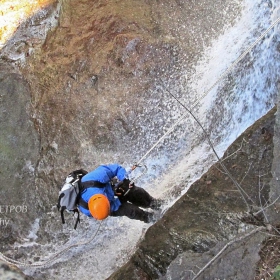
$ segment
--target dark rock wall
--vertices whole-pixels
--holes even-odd
[[[263,226],[267,221],[261,216],[254,217],[248,213],[246,205],[238,190],[219,164],[215,164],[202,178],[193,184],[186,194],[179,199],[164,215],[157,223],[150,227],[135,253],[128,262],[108,279],[157,279],[166,275],[168,267],[172,263],[169,274],[178,277],[184,275],[183,279],[192,279],[198,271],[198,267],[203,267],[228,241],[241,234],[252,229],[256,226]],[[222,160],[228,170],[246,193],[245,197],[253,214],[260,207],[267,204],[269,197],[269,183],[271,179],[271,169],[273,157],[273,139],[276,108],[245,131],[227,150]],[[226,279],[253,279],[256,269],[256,263],[259,258],[258,253],[261,243],[266,234],[258,234],[251,237],[234,245],[234,249],[230,253],[226,252],[217,262],[223,261],[222,265],[214,265],[203,273],[200,279],[215,279],[215,277],[222,277]],[[242,255],[242,264],[238,265],[237,255]],[[231,265],[235,268],[227,268]]]
[[[49,204],[50,190],[46,185],[41,185],[37,170],[40,162],[41,140],[40,124],[37,119],[32,98],[32,86],[26,75],[22,72],[24,64],[28,69],[28,64],[25,64],[28,57],[40,50],[48,30],[55,26],[54,16],[59,8],[58,2],[54,0],[54,3],[46,7],[31,17],[22,22],[13,35],[1,48],[0,55],[0,127],[1,131],[0,144],[1,175],[2,181],[0,191],[1,222],[0,239],[3,244],[12,243],[20,235],[26,235],[30,228],[30,224],[39,216],[44,213]],[[11,3],[11,8],[15,14],[16,10]]]
[[[272,168],[271,173],[272,171],[272,179],[270,183],[270,201],[272,202],[276,202],[273,207],[269,208],[268,211],[268,215],[270,220],[277,223],[279,221],[280,201],[279,202],[280,194],[280,167],[279,169],[280,161],[280,116],[279,109],[276,114],[275,129],[274,136],[273,134],[274,150],[274,154]],[[280,108],[280,94],[278,93],[277,103],[277,107]]]
[[[40,144],[39,137],[33,123],[30,115],[31,107],[30,88],[28,83],[20,73],[4,71],[0,73],[1,101],[0,105],[1,133],[0,141],[1,149],[0,155],[1,161],[1,174],[2,180],[0,192],[1,216],[2,220],[9,220],[9,224],[6,226],[1,225],[1,229],[0,240],[13,237],[12,232],[17,232],[22,230],[20,225],[24,225],[26,219],[34,219],[37,215],[35,211],[38,210],[36,203],[34,205],[34,209],[31,209],[33,202],[37,199],[35,183],[36,167],[39,155]]]

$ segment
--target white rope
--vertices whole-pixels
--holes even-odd
[[[131,183],[132,183],[136,181],[141,178],[141,177],[147,173],[148,169],[146,165],[143,165],[139,166],[136,167],[144,167],[144,170],[141,172],[142,173],[137,176],[131,179]]]
[[[197,99],[191,107],[190,111],[192,111],[197,104],[218,84],[236,65],[267,35],[270,30],[280,22],[280,17],[272,23],[269,27],[269,28],[264,31],[244,52],[234,61],[226,71],[222,73],[222,74],[214,84],[206,91],[204,93],[199,99]],[[177,125],[178,124],[187,117],[189,113],[187,112],[170,127],[165,133],[144,155],[136,164],[140,164],[152,151],[166,136],[172,132]]]
[[[55,261],[61,255],[68,251],[72,248],[81,246],[86,245],[92,242],[92,241],[96,236],[99,230],[102,223],[100,220],[99,225],[94,235],[89,239],[83,242],[79,242],[71,245],[56,253],[50,257],[48,258],[50,259],[41,262],[33,263],[20,262],[12,259],[6,256],[0,252],[0,259],[4,260],[7,263],[11,265],[14,265],[20,268],[21,267],[29,268],[32,267],[38,268],[39,267],[43,267]]]

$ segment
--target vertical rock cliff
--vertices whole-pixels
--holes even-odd
[[[21,19],[13,35],[4,42],[1,36],[0,65],[0,152],[2,184],[0,190],[0,241],[3,251],[12,258],[32,262],[40,261],[67,241],[75,242],[81,233],[88,237],[94,227],[92,221],[85,220],[77,234],[62,226],[55,206],[59,189],[66,174],[77,168],[91,169],[100,163],[117,162],[129,166],[142,156],[186,111],[169,93],[175,94],[187,107],[193,105],[215,81],[230,63],[270,24],[271,18],[276,16],[278,1],[212,0],[183,1],[117,0],[96,1],[84,0],[36,1],[45,5]],[[209,167],[212,156],[206,144],[195,156],[190,171],[179,165],[193,154],[207,138],[194,120],[188,117],[150,156],[146,163],[150,168],[144,185],[150,183],[155,185],[150,190],[157,196],[168,195],[167,201],[171,204],[178,200],[153,227],[122,220],[105,221],[96,242],[83,249],[71,252],[51,266],[24,271],[36,279],[67,279],[71,277],[103,279],[177,279],[181,277],[188,279],[198,272],[194,268],[198,263],[201,267],[229,241],[250,230],[267,225],[264,215],[258,215],[252,220],[238,191],[216,163],[202,178],[202,173]],[[276,27],[274,32],[265,37],[257,50],[248,53],[240,66],[227,75],[216,91],[194,109],[215,144],[221,150],[231,142],[250,124],[272,108],[279,88],[278,62],[279,56],[278,35]],[[276,129],[274,133],[275,107],[268,115],[249,128],[225,153],[223,161],[236,180],[244,185],[249,203],[257,208],[278,197],[278,155],[279,115],[276,119]],[[243,249],[237,245],[228,259],[208,270],[204,279],[219,277],[243,279],[241,275],[246,272],[252,278],[259,258],[258,251],[265,236],[259,232],[251,235]],[[237,23],[243,28],[237,29],[243,34],[225,33],[232,41],[215,45],[222,34]],[[241,271],[223,269],[235,258],[243,261],[235,262]],[[138,248],[127,263],[119,270],[134,246]],[[222,56],[227,45],[234,45],[231,55]],[[267,217],[277,223],[277,212],[271,211]],[[16,12],[15,5],[6,6],[12,16]],[[163,177],[173,171],[170,181],[162,182]],[[187,193],[183,196],[192,181],[196,181]],[[256,9],[260,17],[252,18]],[[146,230],[143,240],[137,241]],[[248,14],[244,17],[244,5]]]

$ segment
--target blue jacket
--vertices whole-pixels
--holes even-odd
[[[112,212],[117,211],[121,203],[119,199],[114,197],[114,192],[109,181],[116,176],[120,181],[127,177],[127,173],[125,169],[121,166],[117,164],[110,164],[108,165],[101,165],[94,170],[90,172],[83,177],[81,181],[84,182],[91,181],[95,181],[106,184],[104,188],[94,187],[87,188],[82,192],[81,196],[84,201],[87,202],[89,201],[90,197],[96,194],[101,194],[105,195],[108,199],[110,203],[110,211]],[[81,206],[79,206],[80,211],[86,215],[92,217],[89,210],[86,209]]]

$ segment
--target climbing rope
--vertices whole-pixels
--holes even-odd
[[[32,268],[33,267],[35,268],[47,266],[49,264],[54,262],[59,257],[66,252],[75,247],[86,245],[92,242],[92,241],[96,236],[101,226],[102,222],[101,220],[99,223],[99,225],[94,235],[89,239],[83,242],[79,242],[71,245],[56,253],[50,257],[49,258],[49,259],[44,261],[31,264],[29,263],[21,262],[17,261],[5,256],[5,255],[0,252],[0,259],[4,260],[7,263],[11,265],[14,265],[18,267]]]
[[[218,160],[219,163],[226,173],[231,180],[239,191],[247,207],[248,212],[250,212],[251,209],[245,197],[246,196],[252,203],[253,201],[252,200],[244,190],[239,183],[238,183],[227,169],[226,167],[221,160],[215,149],[209,136],[204,128],[200,122],[195,116],[192,112],[192,111],[187,108],[180,100],[169,91],[168,91],[171,96],[188,112],[197,123],[199,125],[203,132],[206,137],[207,141]]]
[[[139,165],[135,164],[132,168],[134,168],[132,171],[137,167],[144,167],[144,169],[138,176],[134,177],[131,179],[131,183],[135,182],[136,181],[142,177],[143,175],[147,173],[148,169],[146,165]]]
[[[263,39],[273,27],[277,25],[280,21],[280,17],[272,23],[250,46],[235,60],[225,72],[223,72],[216,82],[196,100],[189,111],[193,111],[193,110],[202,99],[209,94],[210,91],[228,74],[245,56]],[[189,115],[189,112],[186,112],[183,116],[174,123],[159,139],[139,160],[136,165],[138,165],[155,149],[164,138],[172,132],[177,125]]]

